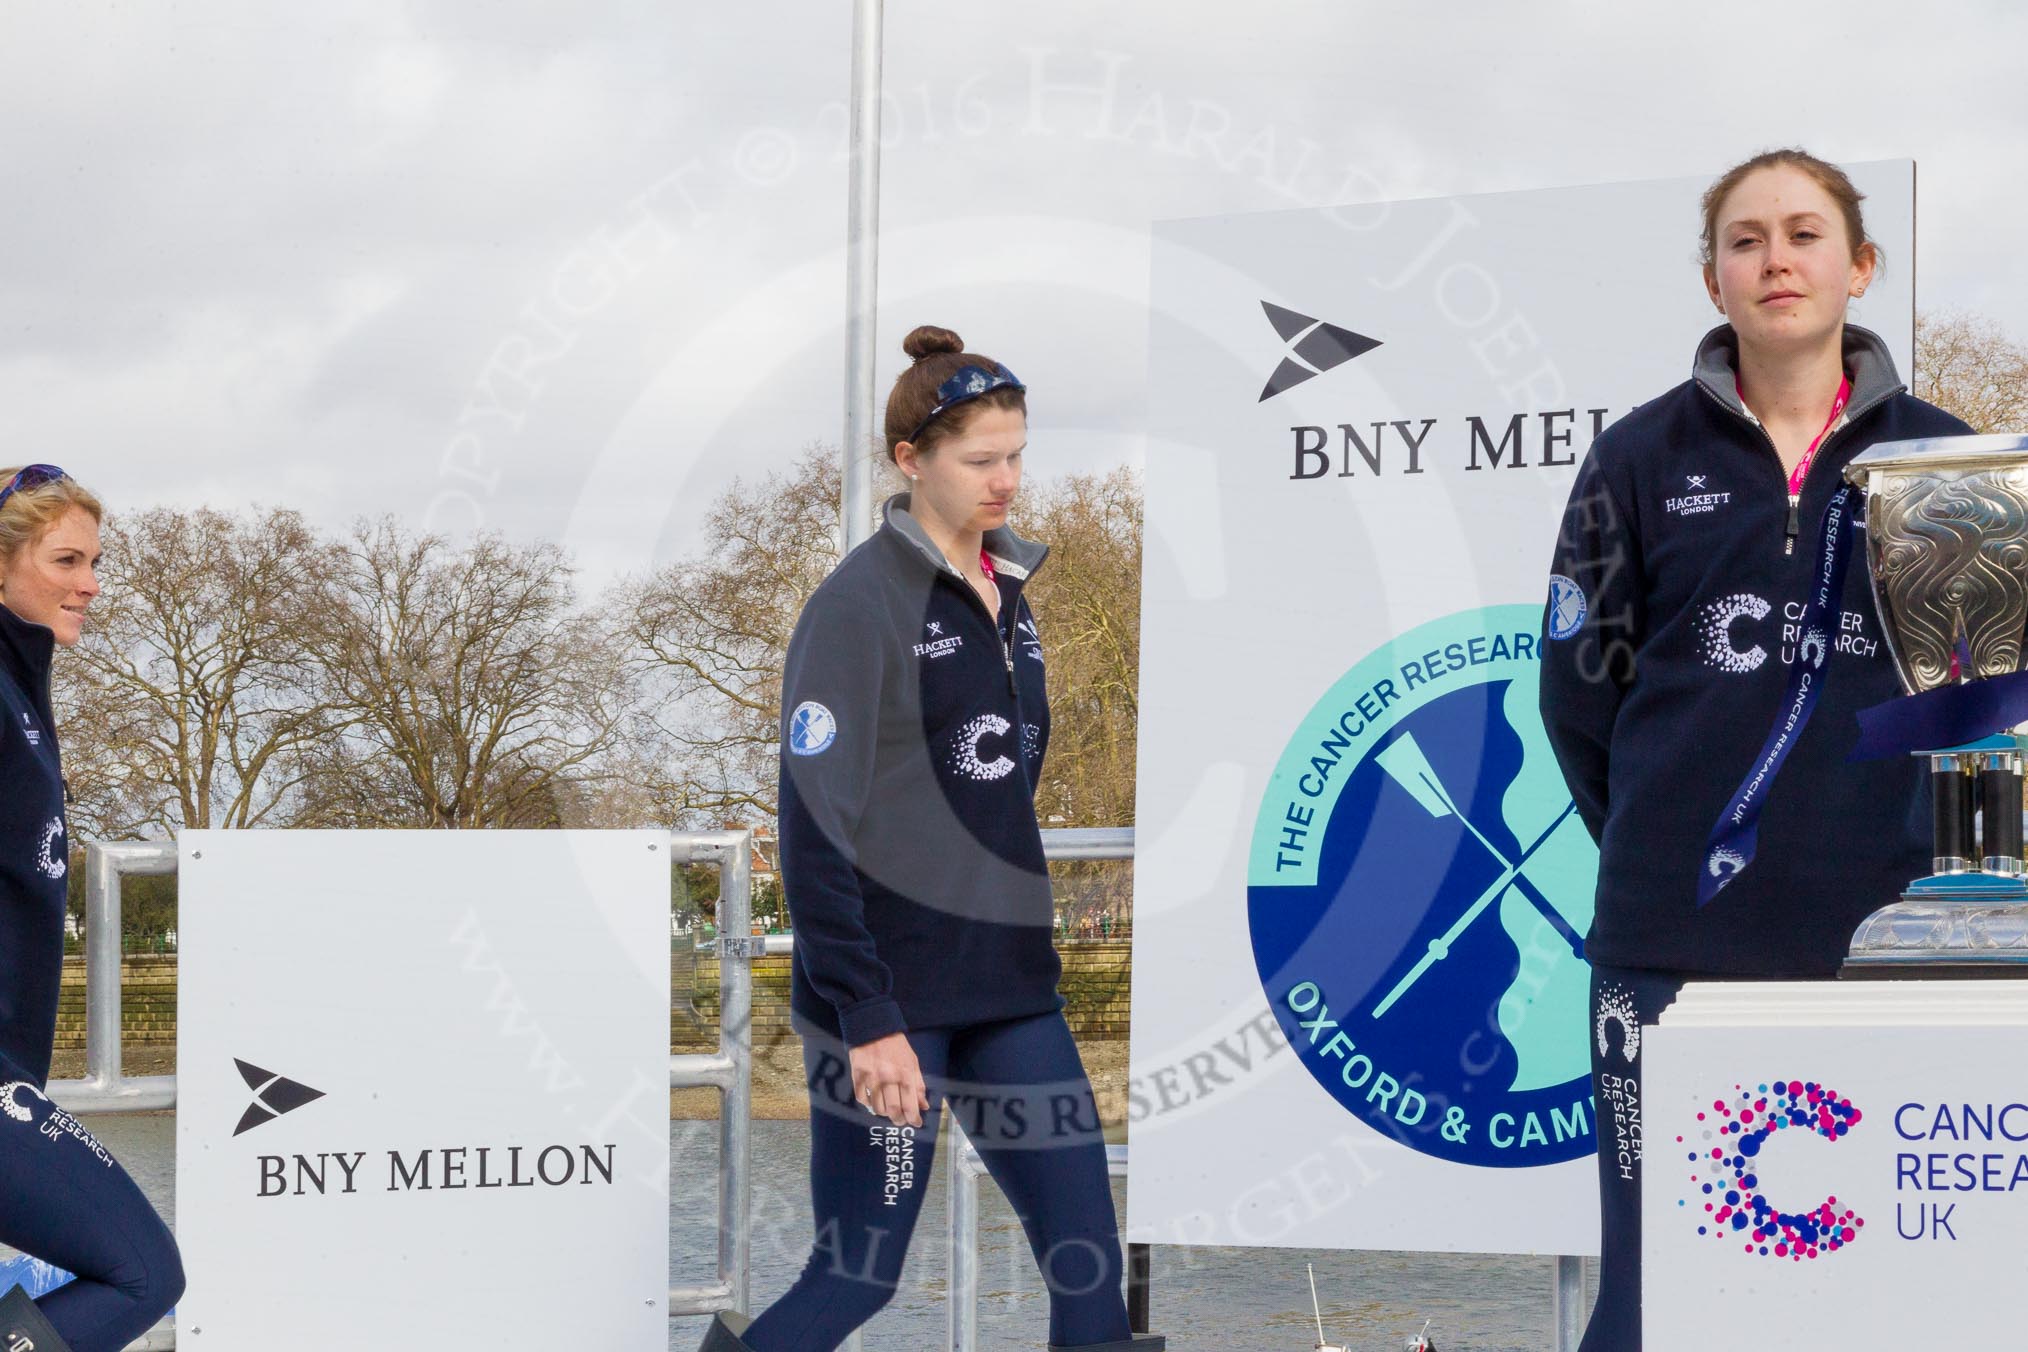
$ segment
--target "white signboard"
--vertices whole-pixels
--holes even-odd
[[[1695,264],[1702,178],[1166,223],[1155,227],[1139,767],[1129,1236],[1147,1242],[1577,1253],[1596,1250],[1593,1114],[1585,1036],[1588,973],[1578,947],[1590,921],[1596,857],[1540,728],[1535,652],[1554,536],[1577,466],[1599,429],[1688,377],[1697,340],[1718,321]],[[1913,165],[1901,161],[1853,169],[1890,267],[1852,317],[1882,333],[1905,376],[1912,346]]]
[[[1653,1352],[1697,1352],[1750,1340],[1780,1342],[1800,1330],[1814,1348],[1996,1347],[2020,1345],[2019,1280],[2028,1227],[2028,1007],[1948,1010],[1951,1003],[1986,1000],[1981,987],[2017,987],[2013,982],[1928,983],[1936,998],[1930,1010],[1825,1011],[1810,987],[1737,1027],[1677,1027],[1669,1014],[1647,1034],[1642,1054],[1646,1084],[1643,1216],[1645,1346]]]
[[[668,1339],[668,841],[662,832],[191,832],[180,839],[177,1226],[189,1282],[178,1312],[178,1345],[210,1352],[333,1351],[371,1346],[469,1352],[556,1346],[661,1352]]]

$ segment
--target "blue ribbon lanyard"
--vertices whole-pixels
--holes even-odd
[[[1753,765],[1713,827],[1698,876],[1697,905],[1704,906],[1755,859],[1759,819],[1777,775],[1808,724],[1823,687],[1835,615],[1841,604],[1844,580],[1856,527],[1859,488],[1846,483],[1837,490],[1826,510],[1816,553],[1815,585],[1801,622],[1802,638],[1789,669],[1784,696],[1773,725]]]

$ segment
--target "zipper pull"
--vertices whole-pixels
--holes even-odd
[[[1003,636],[1003,654],[1010,695],[1018,695],[1014,664],[1011,646]]]
[[[1800,527],[1799,495],[1791,494],[1789,498],[1789,504],[1785,531],[1784,556],[1793,556]]]

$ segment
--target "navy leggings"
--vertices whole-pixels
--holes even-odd
[[[175,1240],[146,1198],[111,1155],[70,1114],[49,1101],[31,1079],[21,1078],[0,1064],[0,1242],[76,1275],[74,1279],[36,1301],[43,1315],[74,1352],[120,1352],[171,1309],[184,1290],[184,1276]]]
[[[1641,1301],[1641,1190],[1643,1145],[1642,1034],[1675,999],[1689,974],[1593,965],[1591,1039],[1601,1205],[1601,1249],[1597,1300],[1579,1352],[1640,1352],[1642,1344]]]
[[[817,1352],[834,1348],[894,1296],[934,1159],[939,1108],[947,1102],[1020,1218],[1050,1295],[1049,1343],[1067,1347],[1127,1340],[1130,1335],[1122,1291],[1121,1251],[1097,1109],[1073,1040],[1060,1012],[958,1029],[915,1030],[907,1034],[924,1074],[931,1106],[922,1129],[898,1128],[856,1103],[843,1046],[806,1033],[803,1055],[811,1098],[811,1184],[816,1224],[816,1242],[803,1272],[790,1289],[752,1324],[743,1339],[756,1352]]]

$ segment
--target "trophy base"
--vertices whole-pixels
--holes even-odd
[[[2028,979],[2028,878],[1975,872],[1927,877],[1914,882],[1900,900],[1875,912],[1857,928],[1840,975],[1844,979],[1927,978]]]

